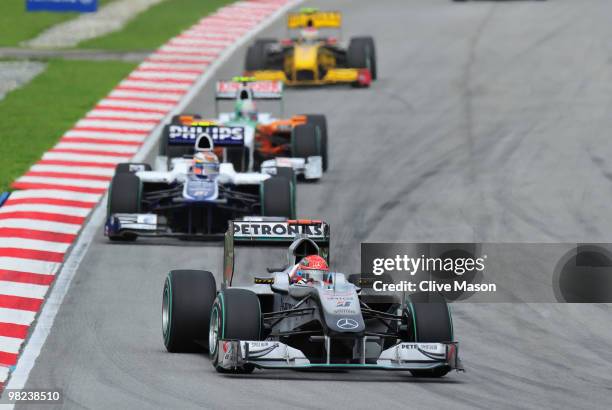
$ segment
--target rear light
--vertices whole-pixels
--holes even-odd
[[[287,39],[281,39],[280,44],[283,46],[291,46],[293,44],[293,40],[289,38],[285,38]]]
[[[372,81],[371,73],[369,69],[360,69],[358,73],[358,77],[357,81],[359,85],[363,86],[367,86],[366,87],[370,85]]]
[[[337,44],[338,40],[336,37],[328,37],[326,40],[327,44],[328,44],[332,45]]]

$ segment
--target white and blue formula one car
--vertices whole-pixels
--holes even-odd
[[[238,148],[228,146],[216,149],[216,154],[226,162],[231,162],[237,171],[259,171],[273,174],[278,167],[291,167],[298,178],[308,180],[319,180],[328,166],[327,143],[327,122],[325,116],[317,114],[295,115],[286,119],[274,118],[272,114],[257,111],[255,101],[279,101],[282,110],[282,83],[277,81],[251,81],[247,78],[238,77],[230,81],[219,81],[216,85],[216,119],[204,120],[199,115],[191,114],[176,115],[164,129],[160,149],[161,155],[171,158],[189,153],[192,145],[183,147],[171,147],[170,141],[182,140],[189,144],[210,125],[220,125],[244,129],[244,144]],[[219,102],[230,101],[234,103],[234,112],[219,112]]]
[[[172,270],[166,279],[163,292],[162,321],[164,343],[169,352],[208,351],[213,365],[218,372],[248,373],[256,368],[293,369],[371,369],[408,371],[419,377],[442,377],[452,369],[463,370],[458,354],[458,344],[454,339],[450,311],[444,298],[438,294],[413,294],[403,298],[400,294],[366,295],[351,276],[329,270],[329,226],[321,221],[266,218],[251,218],[230,222],[225,238],[223,276],[219,287],[212,272],[201,270]],[[285,267],[269,268],[262,275],[254,274],[252,258],[248,258],[245,270],[237,273],[235,267],[241,263],[240,254],[249,248],[284,243],[287,247]]]
[[[290,168],[281,169],[274,175],[253,172],[237,173],[231,163],[220,163],[213,151],[215,140],[222,146],[229,143],[235,146],[241,139],[239,131],[227,141],[222,136],[237,130],[220,127],[209,127],[210,134],[202,133],[194,144],[195,154],[171,159],[168,164],[165,158],[158,158],[154,171],[149,164],[135,163],[119,164],[109,190],[108,210],[105,234],[113,241],[133,241],[139,236],[154,236],[205,239],[222,239],[229,220],[248,215],[281,216],[290,218],[295,216],[295,178]]]

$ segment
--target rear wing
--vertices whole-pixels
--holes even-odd
[[[306,28],[334,28],[338,29],[341,28],[342,22],[342,16],[340,12],[336,11],[322,11],[312,8],[303,8],[298,12],[288,13],[287,28],[290,30]]]
[[[171,124],[165,126],[162,132],[169,145],[189,145],[194,146],[201,135],[208,135],[214,144],[214,146],[224,147],[231,146],[243,146],[245,138],[245,131],[244,127],[238,126],[215,125],[210,123],[194,121],[191,125]]]
[[[283,84],[281,81],[252,81],[218,81],[216,84],[216,100],[234,100],[240,95],[239,93],[244,90],[249,90],[251,99],[264,100],[282,100]]]
[[[224,283],[231,283],[234,271],[235,246],[290,246],[294,241],[305,238],[315,242],[326,259],[329,257],[330,229],[328,224],[319,220],[289,220],[285,218],[265,217],[248,217],[241,220],[229,221],[224,244]]]

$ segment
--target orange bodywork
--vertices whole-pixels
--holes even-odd
[[[287,145],[291,142],[289,137],[294,127],[298,125],[306,124],[307,120],[305,115],[297,115],[287,119],[282,119],[266,124],[261,124],[257,126],[257,131],[255,139],[257,150],[263,157],[271,157],[287,155],[288,150]],[[285,135],[286,139],[283,143],[279,144],[278,137],[280,137]]]
[[[281,119],[265,124],[261,124],[257,125],[255,139],[255,146],[257,151],[262,157],[267,158],[287,155],[291,132],[295,126],[302,125],[307,123],[307,117],[304,115],[295,115],[288,119]],[[180,115],[179,120],[182,125],[193,125],[203,123],[202,119],[189,115]],[[219,147],[214,149],[215,154],[221,158],[223,155],[223,148]],[[279,137],[284,139],[284,141],[279,141]]]

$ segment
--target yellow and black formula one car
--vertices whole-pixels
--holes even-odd
[[[245,64],[245,74],[260,80],[282,81],[288,85],[319,85],[344,83],[367,88],[377,77],[377,72],[375,46],[373,38],[369,36],[351,38],[347,47],[341,47],[338,37],[324,36],[320,33],[319,29],[340,29],[342,16],[340,12],[325,12],[308,8],[288,15],[288,30],[294,33],[298,30],[298,35],[279,41],[272,39],[259,39],[248,48]]]

